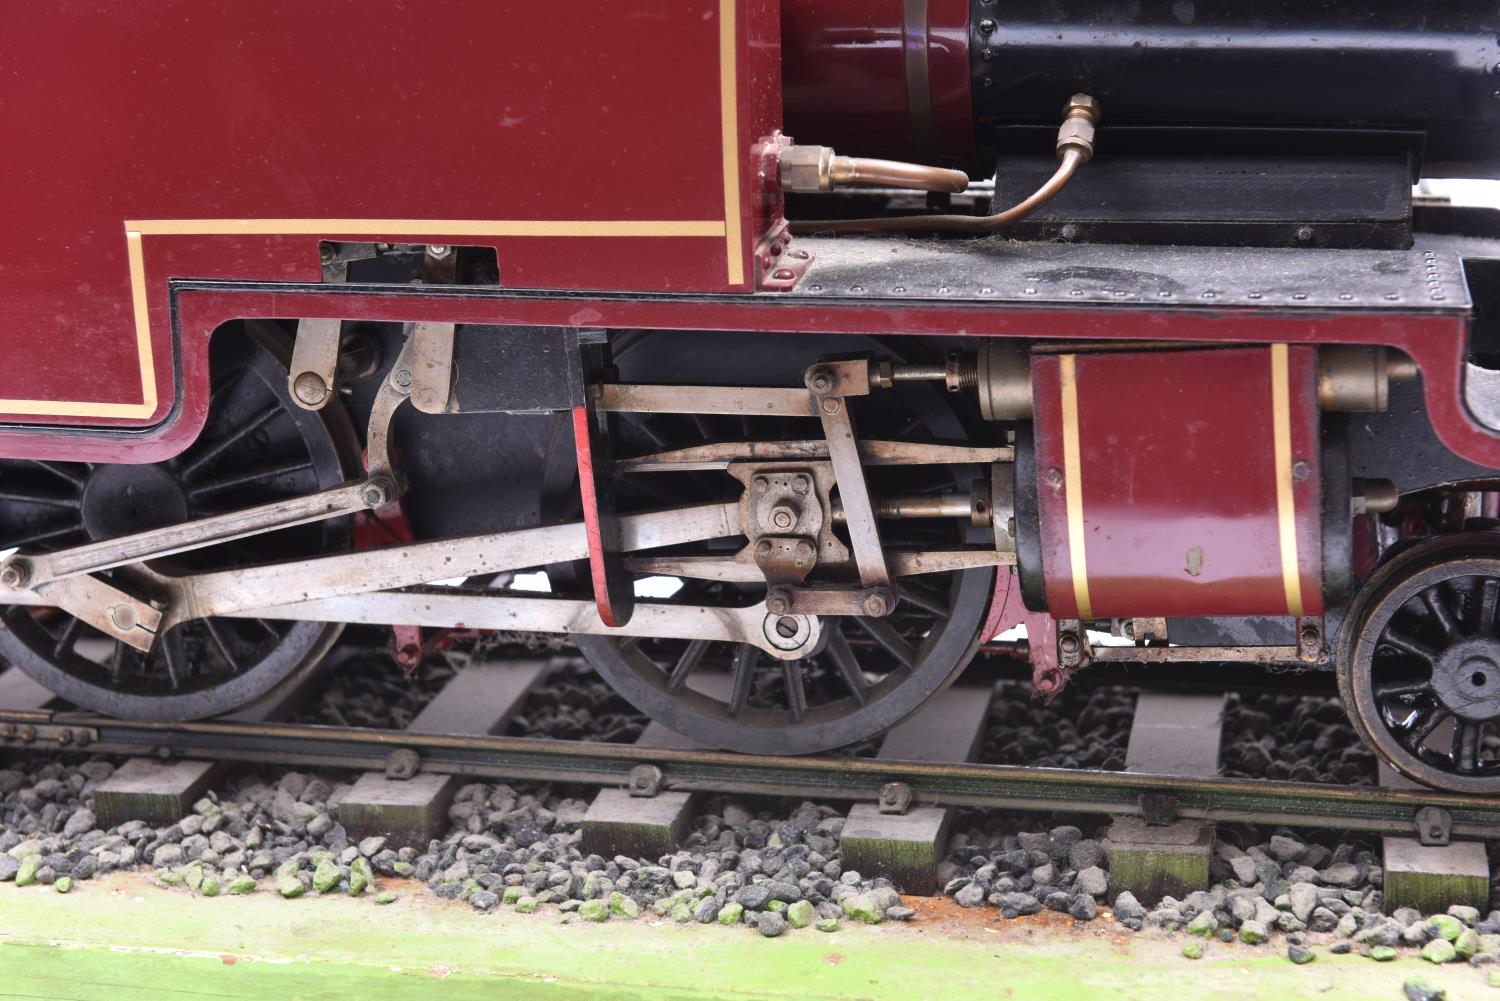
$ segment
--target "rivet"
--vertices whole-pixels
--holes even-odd
[[[1034,287],[1026,287],[1024,290],[1024,294],[1031,295],[1037,294],[1037,289]]]
[[[1305,300],[1308,298],[1307,293],[1303,292],[1296,292],[1298,293],[1293,293],[1292,298],[1296,300]]]
[[[905,286],[899,286],[899,285],[892,288],[891,290],[893,294],[904,294],[906,290]]]
[[[774,279],[784,281],[793,279],[796,275],[791,269],[782,268],[775,271],[772,276]]]
[[[1080,289],[1073,289],[1068,293],[1073,296],[1082,296],[1084,292]]]
[[[1340,293],[1338,298],[1343,301],[1349,301],[1353,299],[1352,294],[1348,293]]]
[[[993,34],[996,29],[997,25],[993,19],[986,18],[979,21],[978,28],[980,33],[987,36]]]

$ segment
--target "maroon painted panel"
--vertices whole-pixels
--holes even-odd
[[[1256,348],[1037,356],[1034,365],[1038,490],[1048,608],[1059,618],[1080,618],[1075,546],[1083,552],[1091,617],[1318,614],[1322,611],[1316,353],[1313,348]],[[1277,350],[1285,352],[1288,379],[1282,390],[1284,455],[1278,452],[1272,358]],[[1069,363],[1075,371],[1076,425],[1068,421],[1063,389]],[[1295,555],[1283,549],[1283,517],[1295,527]],[[1278,495],[1278,474],[1290,482],[1290,507]],[[1081,537],[1070,524],[1070,502],[1081,512]],[[1295,559],[1296,583],[1284,580],[1284,559]],[[1068,464],[1068,436],[1077,443],[1076,468]]]
[[[168,278],[317,281],[320,238],[493,244],[505,285],[540,288],[742,290],[757,226],[749,148],[779,120],[779,20],[776,0],[684,0],[603,13],[598,8],[501,0],[356,0],[231,2],[227,0],[57,0],[6,21],[6,92],[0,126],[17,148],[0,166],[0,208],[7,234],[0,255],[0,416],[17,422],[138,426],[162,421],[175,398]],[[141,222],[138,262],[145,288],[134,288],[126,222]],[[150,317],[150,342],[137,341],[137,290]],[[438,220],[467,221],[469,230],[444,233]]]

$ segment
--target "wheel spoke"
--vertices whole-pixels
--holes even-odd
[[[1472,773],[1477,769],[1480,729],[1478,722],[1460,720],[1456,722],[1452,739],[1452,750],[1455,766],[1460,773]]]
[[[1432,690],[1431,679],[1419,681],[1378,683],[1373,686],[1376,697],[1381,699],[1406,695],[1426,693]]]
[[[869,635],[907,670],[914,669],[916,662],[915,653],[896,629],[887,620],[869,617],[857,617],[856,621],[865,632]]]
[[[1402,651],[1432,663],[1438,655],[1438,651],[1416,639],[1408,636],[1393,629],[1388,629],[1381,637],[1381,641]]]
[[[793,722],[800,722],[806,709],[806,696],[803,672],[803,661],[799,659],[794,661],[782,661],[782,667],[790,713]]]
[[[827,649],[841,678],[855,700],[860,705],[864,705],[868,698],[868,683],[845,634],[835,626],[831,626]]]
[[[946,600],[927,588],[908,583],[901,583],[900,588],[901,595],[915,606],[922,609],[943,620],[948,619],[951,614],[951,608]]]
[[[675,692],[680,690],[692,672],[697,668],[710,644],[708,640],[691,640],[675,663],[668,677],[667,684],[668,690]]]
[[[747,704],[751,690],[756,664],[759,658],[759,650],[748,644],[742,644],[737,651],[734,664],[731,695],[727,707],[729,717],[737,717]]]
[[[1410,725],[1397,729],[1397,738],[1410,752],[1415,753],[1419,750],[1425,741],[1451,714],[1448,710],[1439,706],[1430,709],[1418,711]]]
[[[255,469],[209,481],[193,488],[189,491],[189,495],[194,501],[209,494],[250,484],[266,482],[280,477],[312,468],[312,460],[301,460],[262,469]]]
[[[256,618],[252,621],[264,630],[271,639],[279,641],[283,636],[271,623],[264,619],[260,618]]]
[[[76,475],[59,464],[40,460],[34,460],[37,467],[48,472],[81,490],[85,485],[86,481],[83,476]]]
[[[1431,614],[1437,621],[1445,636],[1451,638],[1458,635],[1458,624],[1448,603],[1448,598],[1441,584],[1436,584],[1423,591],[1421,596],[1424,603]]]
[[[1500,579],[1486,577],[1481,584],[1481,594],[1474,631],[1476,633],[1490,635],[1494,633],[1495,629],[1497,607],[1500,607]]]
[[[209,636],[234,675],[242,674],[243,669],[238,659],[231,651],[226,641],[220,631],[219,625],[211,617],[202,620]]]
[[[75,521],[61,526],[49,527],[29,530],[0,542],[0,551],[24,547],[66,536],[83,530]]]
[[[185,480],[190,480],[199,472],[256,430],[284,411],[279,401],[273,401],[272,403],[245,422],[236,427],[230,434],[181,467],[179,475]]]
[[[76,497],[64,497],[20,489],[11,488],[9,489],[0,489],[0,500],[39,506],[69,509],[79,509],[82,501]]]
[[[60,633],[53,647],[53,659],[60,659],[66,654],[72,652],[83,626],[82,620],[76,617],[71,617]]]
[[[180,653],[181,631],[177,630],[162,639],[163,661],[169,682],[174,690],[180,689],[179,657]]]

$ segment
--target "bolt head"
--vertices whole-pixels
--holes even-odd
[[[293,385],[293,392],[298,402],[305,406],[313,407],[322,404],[328,396],[329,389],[325,381],[318,373],[307,371],[299,374],[296,378]]]
[[[782,589],[774,589],[767,594],[766,601],[767,610],[776,615],[785,615],[789,613],[791,606],[790,598]]]
[[[373,481],[368,483],[361,489],[360,497],[365,506],[372,509],[384,506],[387,501],[387,491],[383,484]]]
[[[770,511],[770,519],[775,528],[784,530],[793,527],[797,520],[797,511],[788,504],[778,504]]]
[[[758,493],[764,493],[768,491],[769,487],[769,482],[764,476],[756,476],[752,482],[753,489]]]
[[[763,540],[757,544],[756,549],[757,556],[768,557],[773,553],[773,546],[771,542]]]
[[[871,616],[880,617],[889,613],[890,609],[889,601],[883,593],[876,591],[866,595],[862,603],[865,611]]]
[[[446,258],[452,250],[448,245],[430,245],[427,249],[427,254],[432,257],[439,259]]]
[[[814,392],[823,393],[829,392],[833,386],[833,381],[830,373],[822,369],[815,369],[809,374],[807,384]]]
[[[810,490],[810,483],[808,477],[802,475],[798,475],[792,478],[792,489],[795,494],[804,495]]]
[[[833,398],[829,398],[822,401],[822,408],[825,413],[832,414],[838,413],[841,408],[840,400]]]
[[[409,389],[412,383],[412,374],[410,370],[403,368],[395,371],[392,375],[392,381],[393,385],[400,389]]]
[[[109,607],[108,616],[111,623],[115,628],[123,632],[133,629],[137,623],[136,612],[132,606],[123,603]]]
[[[1066,634],[1059,638],[1059,649],[1066,653],[1075,653],[1079,648],[1079,641],[1077,637],[1071,634]]]
[[[0,586],[11,588],[25,587],[31,575],[31,568],[29,562],[20,558],[13,558],[0,568]]]

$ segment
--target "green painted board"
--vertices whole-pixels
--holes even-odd
[[[1207,958],[1193,963],[1176,955],[1183,939],[1127,934],[1105,921],[1079,926],[1052,918],[982,924],[971,911],[961,922],[926,920],[908,926],[848,927],[830,935],[806,929],[768,940],[749,929],[647,922],[563,923],[554,908],[532,915],[475,912],[466,905],[441,902],[414,885],[389,907],[343,897],[282,900],[270,893],[208,899],[156,888],[137,876],[87,883],[65,897],[46,888],[0,885],[0,998],[83,1001],[193,1001],[200,998],[401,1001],[438,998],[641,1001],[704,999],[1036,999],[1218,998],[1250,1001],[1261,998],[1400,999],[1403,977],[1419,973],[1447,987],[1452,998],[1495,996],[1481,969],[1434,967],[1410,957],[1388,964],[1321,953],[1314,965],[1295,968],[1278,948],[1209,944]]]

